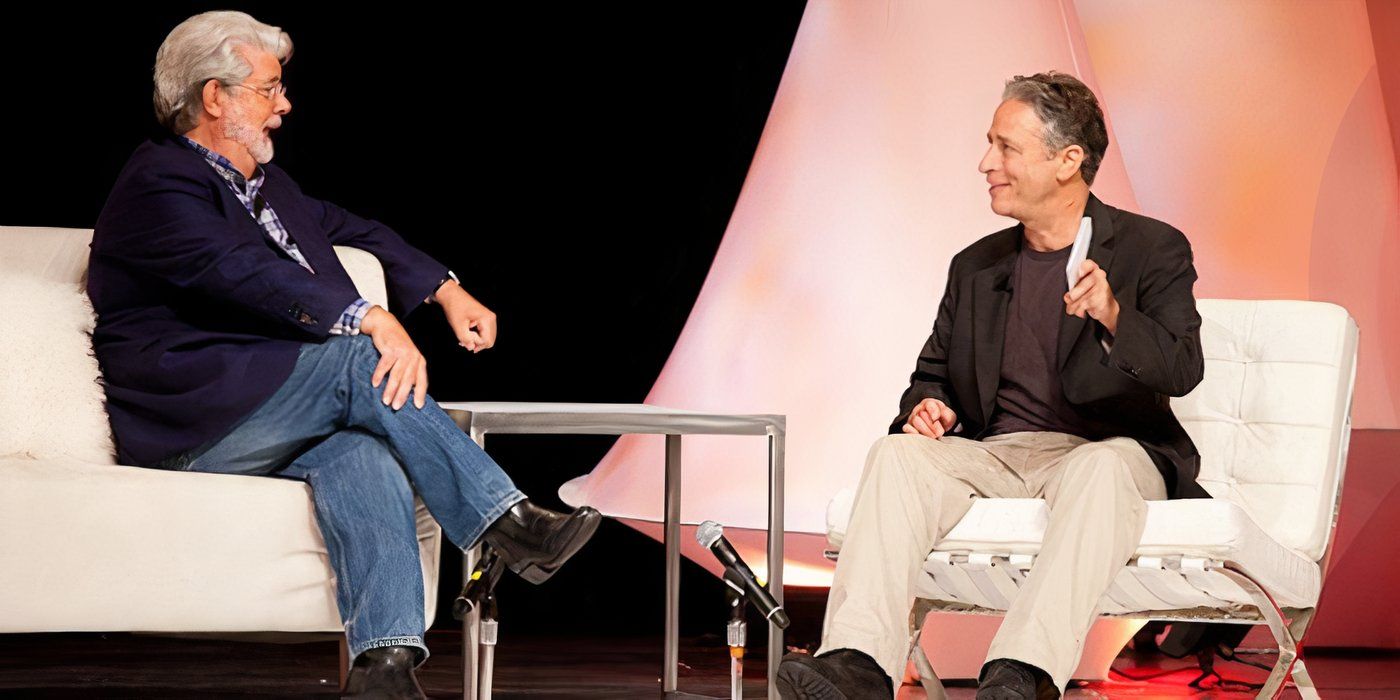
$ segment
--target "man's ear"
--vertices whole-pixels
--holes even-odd
[[[217,101],[217,97],[221,89],[220,81],[211,78],[204,83],[201,93],[201,97],[204,109],[207,114],[216,119],[222,117],[222,107]]]
[[[1062,183],[1066,183],[1079,173],[1084,157],[1084,151],[1082,147],[1076,144],[1072,144],[1061,151],[1059,158],[1059,162],[1056,174],[1057,180]]]

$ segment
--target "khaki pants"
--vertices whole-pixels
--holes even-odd
[[[1013,658],[1046,670],[1063,693],[1077,665],[1087,631],[1097,615],[1100,597],[1135,550],[1145,525],[1146,501],[1166,498],[1164,483],[1149,456],[1136,441],[1122,436],[1093,443],[1077,436],[1052,432],[1016,432],[976,441],[951,435],[936,439],[908,433],[879,438],[869,453],[833,578],[819,653],[840,648],[859,649],[874,658],[898,685],[905,671],[915,576],[923,576],[922,565],[932,548],[964,516],[975,497],[1044,497],[1052,511],[1039,556],[1002,622],[986,659]]]

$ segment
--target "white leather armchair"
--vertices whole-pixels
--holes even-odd
[[[77,458],[53,447],[51,438],[29,446],[11,441],[0,452],[0,633],[79,631],[343,633],[336,602],[333,573],[316,519],[308,485],[297,481],[243,476],[155,470],[117,464],[113,456]],[[91,229],[0,227],[0,275],[10,281],[24,274],[74,292],[83,293]],[[103,422],[70,420],[93,407],[75,405],[61,389],[44,396],[18,395],[7,389],[3,401],[25,403],[25,410],[49,413],[47,425],[64,426],[63,442],[111,445],[110,428]],[[435,613],[441,531],[419,500],[417,514],[424,582],[425,621],[431,626]],[[381,267],[369,252],[337,246],[337,254],[366,300],[385,305],[387,296]],[[94,363],[58,368],[55,384],[71,387],[97,381]],[[4,354],[0,378],[39,371],[40,357]],[[91,348],[85,329],[73,329],[71,337]],[[346,649],[341,635],[341,678],[346,673]]]
[[[1189,395],[1172,399],[1171,406],[1203,457],[1199,481],[1215,498],[1148,502],[1147,526],[1136,554],[1120,572],[1099,605],[1104,616],[1173,621],[1243,622],[1268,625],[1279,646],[1278,660],[1258,697],[1277,697],[1290,676],[1305,699],[1318,697],[1300,655],[1300,645],[1316,611],[1340,505],[1341,484],[1349,442],[1358,339],[1358,326],[1343,307],[1324,302],[1199,299],[1206,377]],[[980,499],[927,557],[917,590],[910,654],[930,698],[944,697],[942,686],[917,640],[928,611],[980,614],[1004,613],[1035,560],[1049,519],[1043,499]],[[850,515],[852,494],[849,489],[835,496],[828,509],[830,556],[835,559]]]

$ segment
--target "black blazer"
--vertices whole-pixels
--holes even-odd
[[[1089,257],[1104,269],[1121,311],[1110,353],[1100,343],[1107,331],[1097,320],[1064,314],[1061,319],[1057,359],[1065,397],[1092,427],[1094,440],[1126,435],[1140,442],[1162,475],[1169,498],[1210,497],[1196,481],[1200,459],[1195,446],[1170,409],[1169,397],[1187,395],[1203,378],[1204,366],[1199,337],[1201,323],[1192,290],[1196,277],[1190,243],[1181,232],[1162,222],[1106,205],[1090,194],[1084,211],[1093,223]],[[937,398],[956,411],[960,423],[950,434],[982,440],[995,404],[1005,332],[1006,312],[1012,292],[1011,272],[1025,237],[1022,224],[982,238],[953,257],[934,327],[919,356],[890,432],[898,434],[915,406],[924,398]]]
[[[448,269],[379,222],[359,217],[331,203],[310,197],[278,166],[266,163],[262,193],[316,273],[310,273],[270,240],[219,175],[199,154],[168,133],[137,148],[120,174],[97,221],[90,249],[87,291],[98,317],[93,334],[94,352],[102,369],[108,411],[122,465],[147,466],[227,434],[236,422],[268,399],[291,373],[302,344],[324,342],[341,312],[360,295],[331,246],[348,245],[372,252],[384,268],[391,312],[403,318],[433,292]]]

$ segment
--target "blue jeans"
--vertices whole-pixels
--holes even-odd
[[[387,374],[376,389],[370,381],[380,356],[368,335],[333,336],[323,342],[303,345],[291,375],[270,398],[235,424],[227,435],[154,465],[166,469],[298,479],[310,483],[317,518],[336,577],[337,600],[352,660],[366,649],[396,644],[421,648],[419,665],[429,656],[425,642],[424,590],[415,516],[415,489],[452,544],[465,550],[475,544],[486,528],[524,496],[496,463],[470,440],[430,396],[421,410],[410,399],[397,411],[381,402]]]

